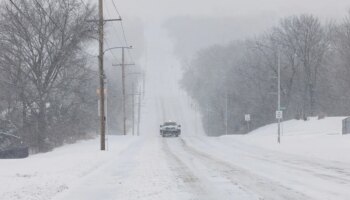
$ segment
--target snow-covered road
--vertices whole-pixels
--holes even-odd
[[[248,199],[348,199],[350,195],[349,187],[350,183],[350,169],[346,163],[338,162],[334,163],[292,155],[244,145],[237,142],[230,145],[225,145],[217,140],[203,137],[193,136],[178,138],[143,137],[132,143],[109,163],[88,175],[73,185],[55,199],[139,199]]]
[[[185,147],[193,154],[195,158],[201,158],[209,167],[211,162],[214,170],[221,171],[222,177],[225,177],[241,186],[244,190],[257,195],[261,198],[266,199],[349,199],[350,193],[348,189],[350,185],[350,168],[348,163],[344,162],[330,162],[320,159],[313,159],[309,157],[298,156],[269,150],[236,142],[231,142],[228,146],[213,139],[201,138],[187,138],[184,143]]]

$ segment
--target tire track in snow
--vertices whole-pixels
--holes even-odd
[[[304,199],[312,199],[312,198],[300,192],[294,190],[288,187],[283,186],[277,182],[259,176],[249,171],[233,165],[232,164],[207,154],[199,151],[187,145],[183,139],[180,139],[180,144],[185,152],[202,162],[206,167],[217,170],[225,177],[229,179],[233,184],[242,186],[246,190],[255,193],[260,196],[260,199],[277,200],[283,199],[287,200]]]
[[[282,154],[277,152],[273,152],[269,150],[259,148],[259,150],[251,151],[256,147],[248,148],[244,148],[246,146],[241,145],[234,143],[236,144],[232,144],[231,148],[236,150],[245,157],[249,157],[253,159],[262,161],[268,163],[272,163],[279,166],[284,166],[288,168],[314,175],[314,176],[334,182],[338,184],[350,184],[350,172],[345,163],[336,163],[342,166],[341,168],[334,163],[330,163],[307,160],[307,158],[303,158],[300,156],[296,156],[288,154]],[[215,148],[211,143],[200,138],[197,138],[202,142],[206,144]],[[244,151],[241,150],[243,147],[244,149]],[[262,153],[266,151],[268,153]],[[261,155],[257,155],[258,152]],[[282,156],[284,158],[281,161]],[[278,154],[278,156],[275,155]]]
[[[179,181],[177,183],[178,187],[183,187],[184,190],[190,192],[193,197],[194,198],[190,198],[194,200],[196,199],[200,200],[207,199],[215,199],[209,197],[210,195],[206,193],[206,190],[200,185],[199,181],[200,181],[198,177],[194,175],[191,171],[186,165],[186,164],[181,161],[176,154],[171,151],[169,147],[167,142],[167,138],[163,138],[165,139],[162,139],[162,149],[164,153],[168,155],[169,160],[169,165],[172,170]],[[171,139],[173,138],[168,138]]]
[[[143,147],[143,141],[139,138],[132,142],[119,152],[117,154],[115,159],[111,159],[104,163],[99,167],[82,177],[76,180],[70,184],[69,189],[54,196],[50,199],[59,200],[72,200],[79,199],[90,200],[94,200],[98,198],[98,195],[103,193],[105,199],[113,199],[114,193],[117,188],[122,186],[123,181],[133,172],[133,168],[135,168],[136,157]],[[104,186],[104,188],[95,184],[98,183]]]

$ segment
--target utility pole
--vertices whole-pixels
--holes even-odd
[[[139,97],[139,102],[140,100],[141,93],[135,93],[134,84],[132,84],[132,93],[128,95],[132,96],[132,134],[134,137],[135,133],[135,125],[136,127],[135,118],[135,96],[138,95]],[[139,107],[139,111],[140,113],[140,109]],[[140,104],[140,102],[138,103]],[[140,107],[140,105],[138,106]],[[139,132],[139,129],[138,130]]]
[[[137,135],[140,136],[140,122],[141,116],[140,118],[141,112],[141,87],[139,87],[138,103],[138,118],[137,123],[138,121],[137,126]]]
[[[135,133],[135,101],[134,86],[134,82],[132,85],[132,134],[134,137]]]
[[[143,74],[143,88],[142,86],[143,91],[142,89],[143,97],[144,99],[145,94],[146,86],[145,88],[146,84],[145,86],[146,79],[145,81],[146,75],[144,70],[142,74]]]
[[[279,93],[281,93],[280,89],[281,91],[280,75],[281,75],[280,72],[281,59],[280,56],[280,51],[278,48],[278,100],[277,105],[278,103],[277,108],[278,112],[281,112],[281,94]],[[280,126],[281,121],[281,117],[278,116],[277,119],[278,117],[278,143],[282,142],[281,141],[281,133],[279,132],[281,132],[280,128],[281,130],[281,124]]]
[[[126,96],[125,91],[125,69],[124,52],[124,48],[122,48],[122,65],[121,63],[122,71],[122,95],[123,111],[123,134],[126,135],[126,99],[125,94]]]
[[[197,115],[197,102],[196,102],[192,104],[194,105],[194,115],[195,125],[194,123],[195,127],[195,130],[194,135],[197,135],[198,130]]]
[[[132,130],[133,137],[135,134],[135,123],[136,125],[135,120],[135,96],[138,95],[140,96],[141,95],[141,91],[140,91],[137,93],[135,93],[135,86],[133,82],[132,85],[132,95],[131,93],[132,97],[132,125],[133,123]],[[131,73],[126,74],[128,75],[142,75],[142,73],[138,72],[133,72]],[[139,88],[140,89],[141,85]],[[139,135],[139,132],[138,133]]]
[[[122,95],[123,113],[123,134],[126,135],[126,103],[125,80],[125,66],[134,65],[136,64],[126,64],[125,61],[125,48],[130,49],[132,49],[132,46],[128,47],[116,47],[112,49],[114,49],[118,48],[122,49],[122,63],[120,64],[115,64],[111,66],[121,66],[122,74]]]
[[[108,109],[108,83],[106,78],[105,81],[106,81],[104,87],[105,85],[105,110],[106,108],[105,113],[106,118],[105,122],[106,130],[105,143],[106,149],[108,152],[108,144],[109,146],[108,142],[109,128],[108,118],[109,120]]]
[[[207,104],[207,135],[210,136],[210,130],[209,123],[210,125],[210,120],[209,117],[210,119],[209,106],[209,101]]]
[[[228,93],[226,90],[226,101],[225,106],[226,104],[225,109],[225,134],[228,135]]]
[[[104,50],[104,22],[111,21],[121,21],[121,19],[109,19],[105,20],[103,16],[103,0],[99,0],[98,8],[99,10],[99,19],[97,20],[89,20],[87,21],[94,22],[98,21],[99,27],[98,26],[99,42],[99,53],[98,57],[99,69],[99,86],[100,84],[99,92],[100,102],[99,106],[100,122],[100,150],[104,151],[105,149],[105,136],[106,126],[105,105],[105,92],[104,83],[105,79],[104,68],[103,64],[104,64],[103,59],[104,53],[108,50]]]
[[[99,0],[99,30],[98,28],[99,36],[99,76],[100,88],[99,92],[100,96],[100,148],[103,152],[105,149],[105,119],[106,121],[105,112],[105,107],[104,102],[105,104],[104,83],[104,78],[105,78],[103,66],[103,42],[104,32],[103,5],[103,0]]]
[[[250,130],[250,121],[247,121],[247,128],[248,132],[247,130],[248,134]]]

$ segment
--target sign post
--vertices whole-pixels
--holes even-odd
[[[250,114],[245,114],[245,120],[247,124],[247,134],[250,130],[250,124],[251,118]]]
[[[280,133],[281,131],[281,127],[280,129],[281,124],[281,120],[283,117],[283,111],[281,110],[277,110],[276,113],[276,118],[278,121],[278,143],[280,143],[281,133]]]

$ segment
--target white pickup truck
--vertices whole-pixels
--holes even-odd
[[[160,134],[164,137],[169,136],[173,136],[178,137],[181,133],[181,125],[179,125],[175,122],[170,121],[168,122],[164,122],[164,124],[162,125],[160,125]]]

